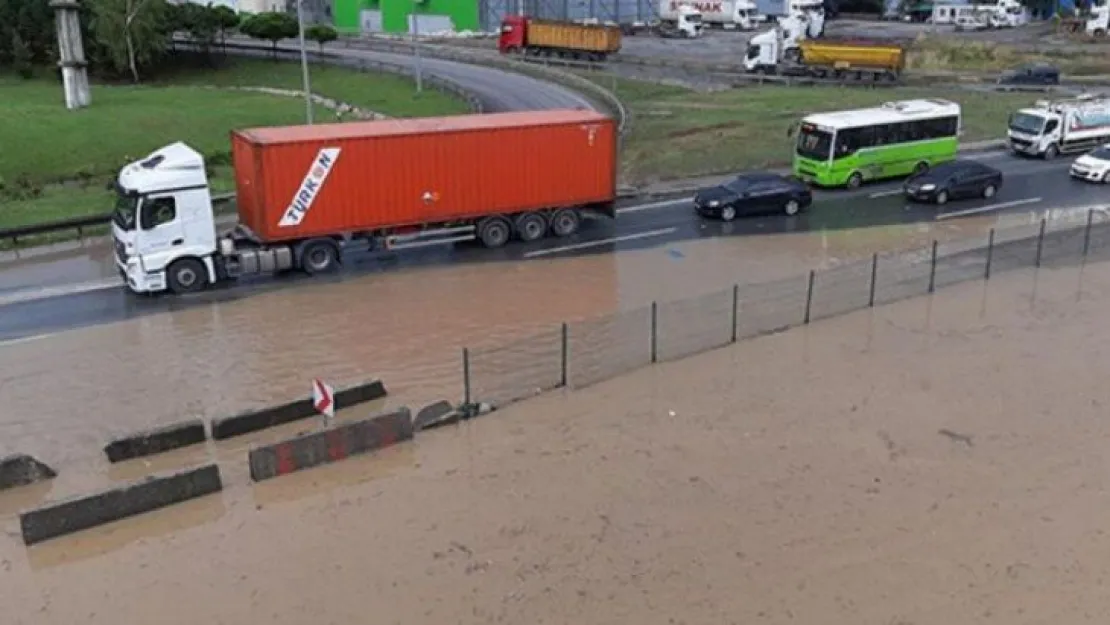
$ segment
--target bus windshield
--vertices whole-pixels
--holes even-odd
[[[813,126],[805,124],[800,127],[796,152],[800,157],[822,161],[826,161],[830,158],[833,135],[829,132],[820,130]]]
[[[1010,116],[1009,125],[1010,130],[1023,133],[1039,135],[1046,120],[1042,117],[1037,115],[1019,112]]]

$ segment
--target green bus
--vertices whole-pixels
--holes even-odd
[[[805,181],[828,187],[843,186],[855,188],[867,181],[908,175],[956,157],[961,126],[961,110],[959,104],[941,99],[918,99],[893,102],[870,108],[808,115],[800,123],[793,163],[793,174]]]

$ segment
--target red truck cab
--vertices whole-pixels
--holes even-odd
[[[518,52],[524,49],[527,42],[527,34],[528,18],[521,15],[506,15],[502,21],[498,43],[498,48],[501,53],[513,53]]]

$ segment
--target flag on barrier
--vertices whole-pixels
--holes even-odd
[[[334,393],[332,387],[318,378],[313,380],[313,405],[315,410],[329,419],[334,417],[335,402],[334,401]]]

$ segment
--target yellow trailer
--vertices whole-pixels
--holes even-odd
[[[620,50],[621,44],[621,29],[616,26],[579,24],[579,23],[532,19],[528,19],[526,26],[526,50],[535,54],[549,54],[594,60],[602,60],[609,55]]]
[[[800,63],[809,70],[824,73],[845,74],[851,72],[855,72],[861,75],[874,76],[880,74],[887,74],[892,77],[896,77],[904,70],[905,60],[905,50],[899,45],[864,42],[817,40],[805,40],[799,43]]]

